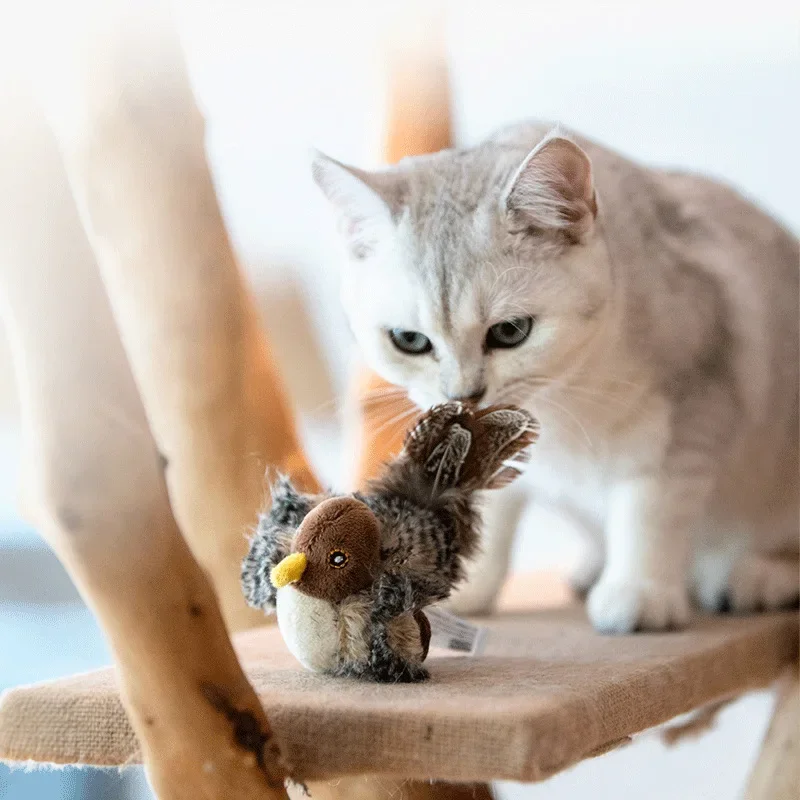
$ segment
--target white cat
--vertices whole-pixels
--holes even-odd
[[[407,159],[393,168],[369,173],[318,155],[312,169],[317,182],[339,212],[350,255],[344,273],[342,297],[354,334],[370,367],[408,393],[421,408],[455,397],[481,403],[512,402],[531,409],[541,420],[542,434],[526,476],[537,498],[569,509],[598,540],[572,581],[588,593],[588,612],[598,630],[617,633],[682,626],[689,618],[691,592],[704,608],[770,609],[798,602],[798,564],[778,557],[798,550],[798,243],[795,237],[728,188],[699,177],[644,168],[584,138],[526,123],[504,131],[475,148]],[[510,495],[488,513],[486,549],[457,601],[462,612],[487,610],[503,579],[521,498]]]

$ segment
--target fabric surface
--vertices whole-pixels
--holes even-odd
[[[272,626],[241,634],[234,640],[246,671],[260,697],[296,777],[309,779],[368,773],[469,781],[496,779],[531,781],[543,779],[591,755],[605,752],[635,733],[710,702],[770,683],[798,656],[798,616],[792,612],[736,617],[699,617],[687,631],[606,638],[593,632],[581,606],[519,611],[519,598],[512,597],[505,610],[485,622],[487,634],[484,653],[473,657],[430,651],[431,681],[413,685],[380,685],[316,675],[303,671],[284,646],[278,630]],[[137,744],[120,701],[112,669],[9,691],[0,700],[0,758],[5,760],[104,765],[121,765],[139,760]]]

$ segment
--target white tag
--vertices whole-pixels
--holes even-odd
[[[455,651],[474,656],[480,654],[483,649],[486,633],[486,629],[466,621],[439,608],[433,607],[426,607],[424,612],[430,622],[431,630],[431,638],[430,647]]]

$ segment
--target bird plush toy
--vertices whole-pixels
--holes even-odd
[[[271,508],[261,516],[242,570],[243,591],[250,605],[277,613],[279,627],[291,652],[310,671],[389,682],[422,680],[429,676],[424,666],[431,630],[422,609],[445,598],[463,576],[463,560],[473,555],[478,545],[480,520],[476,491],[503,487],[516,478],[539,429],[531,414],[515,407],[497,406],[479,410],[458,402],[437,406],[422,417],[407,436],[401,454],[387,465],[383,476],[371,484],[367,492],[344,496],[299,494],[285,478],[273,485]]]

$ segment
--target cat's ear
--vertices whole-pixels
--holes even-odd
[[[577,144],[559,135],[552,135],[545,138],[526,158],[512,179],[504,197],[505,208],[512,229],[561,230],[578,241],[590,231],[597,212],[597,206],[591,164],[588,156]]]
[[[405,192],[405,181],[393,171],[370,172],[346,165],[319,152],[315,152],[312,161],[312,177],[338,213],[341,228],[355,257],[364,258],[371,252],[379,239],[393,228],[395,219],[402,208]]]

